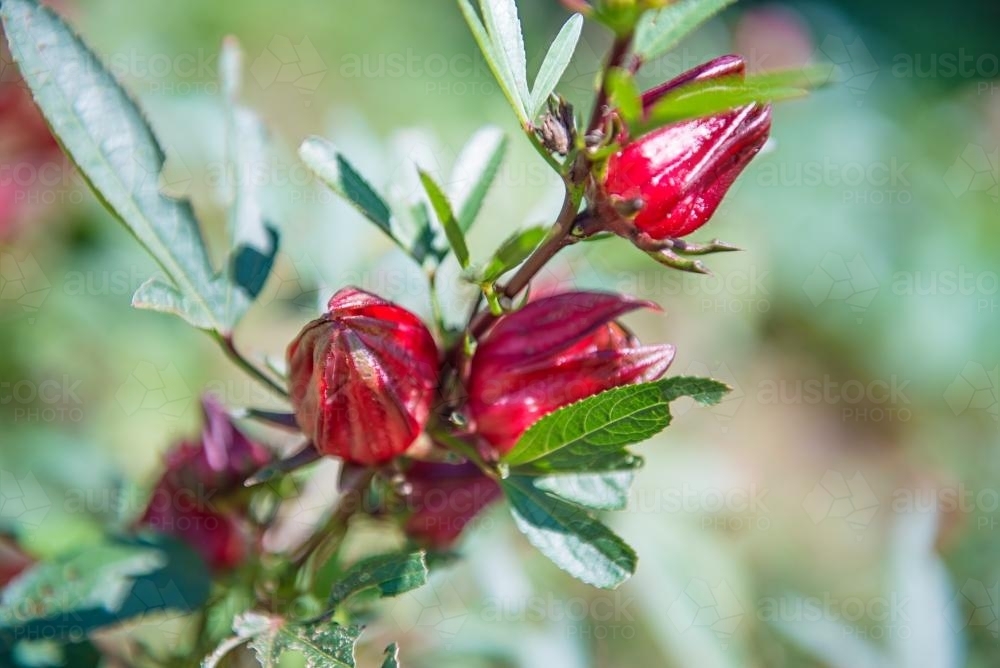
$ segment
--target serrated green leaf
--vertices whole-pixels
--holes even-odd
[[[459,264],[463,269],[469,267],[469,253],[463,232],[456,218],[451,204],[442,189],[430,175],[422,170],[418,170],[421,182],[438,219],[444,230],[446,236]]]
[[[136,104],[94,54],[54,12],[32,0],[5,0],[0,7],[0,18],[14,58],[35,99],[60,142],[105,206],[116,215],[161,266],[169,283],[182,298],[172,303],[177,312],[197,327],[225,331],[225,281],[216,279],[195,214],[187,200],[170,198],[160,193],[159,178],[164,162],[164,153]]]
[[[135,308],[171,314],[184,318],[188,323],[199,329],[210,330],[216,329],[219,324],[210,314],[197,306],[177,289],[162,278],[154,276],[143,283],[132,296],[131,305]]]
[[[682,39],[723,9],[734,3],[736,0],[682,0],[654,12],[644,14],[636,29],[634,45],[634,54],[646,62],[656,58],[677,46]]]
[[[496,281],[504,274],[523,262],[544,240],[548,233],[547,227],[537,226],[515,233],[501,244],[493,257],[482,272],[481,278],[483,282],[492,283]]]
[[[410,246],[399,232],[398,225],[391,209],[384,199],[353,166],[331,141],[317,136],[310,136],[300,145],[299,156],[308,167],[332,190],[347,201],[405,251],[410,252]]]
[[[641,94],[639,87],[633,76],[627,71],[621,68],[613,68],[608,73],[606,81],[606,88],[610,104],[618,109],[626,123],[630,124],[641,117],[643,112]]]
[[[278,236],[276,231],[266,225],[258,190],[246,177],[250,170],[264,162],[266,154],[266,132],[263,124],[256,114],[239,103],[240,84],[243,73],[243,54],[237,40],[233,36],[224,39],[220,61],[221,85],[224,95],[226,114],[226,147],[229,179],[227,197],[229,204],[228,228],[230,248],[227,264],[228,277],[226,293],[226,320],[229,330],[233,329],[259,294],[271,271],[278,248]]]
[[[479,4],[486,28],[493,41],[494,49],[509,72],[516,92],[523,108],[527,106],[530,97],[527,80],[525,47],[515,0],[479,0]]]
[[[535,488],[549,492],[577,505],[597,510],[622,510],[628,506],[629,492],[635,475],[632,470],[595,473],[581,473],[558,475],[534,478]]]
[[[625,448],[594,448],[585,443],[564,447],[530,463],[513,469],[517,474],[534,475],[552,475],[583,472],[598,473],[622,471],[632,471],[642,467],[644,460]]]
[[[399,657],[399,648],[397,643],[392,643],[384,650],[384,659],[382,664],[382,668],[400,668]]]
[[[512,466],[529,463],[568,446],[586,448],[613,450],[644,441],[667,427],[671,419],[668,402],[655,382],[615,388],[564,407],[540,419],[524,432],[512,449],[501,460]]]
[[[497,82],[522,125],[527,126],[529,122],[524,100],[520,94],[505,53],[497,49],[491,36],[476,13],[469,0],[458,0],[459,7],[470,29],[477,44]]]
[[[468,231],[477,218],[487,194],[498,173],[507,148],[507,138],[499,128],[487,127],[476,132],[463,148],[453,167],[451,180],[454,185],[451,190],[450,197],[456,208],[459,225],[462,231]]]
[[[601,588],[612,589],[618,586],[634,573],[637,559],[633,550],[619,537],[583,509],[535,487],[530,478],[512,477],[504,481],[503,485],[516,525],[532,544],[563,570],[584,582]]]
[[[575,13],[564,25],[550,46],[537,75],[534,82],[529,109],[529,116],[534,119],[544,107],[549,96],[555,89],[572,59],[581,35],[583,24],[583,17]]]
[[[655,382],[660,388],[666,401],[671,402],[683,396],[691,397],[700,404],[707,406],[718,404],[732,389],[729,385],[715,379],[698,377],[674,376]]]
[[[428,572],[424,552],[411,552],[380,555],[365,559],[351,566],[332,587],[328,602],[330,608],[337,607],[350,597],[362,591],[372,588],[377,588],[381,597],[392,597],[419,587],[426,583]]]
[[[354,648],[362,629],[358,626],[343,626],[332,622],[300,623],[289,622],[277,617],[251,612],[239,616],[234,622],[234,629],[238,638],[247,640],[259,663],[265,668],[278,668],[283,654],[291,651],[302,655],[306,668],[355,668]]]
[[[206,567],[190,549],[170,539],[159,537],[153,539],[129,539],[93,545],[48,561],[40,562],[24,572],[6,586],[0,599],[0,636],[12,631],[24,637],[64,639],[134,619],[143,615],[168,609],[186,612],[198,608],[208,597],[210,580]]]

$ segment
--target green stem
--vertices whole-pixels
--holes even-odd
[[[284,398],[288,398],[288,394],[287,390],[277,383],[248,360],[236,349],[232,334],[226,334],[216,333],[215,336],[217,340],[230,360],[251,376],[266,386],[278,395]]]

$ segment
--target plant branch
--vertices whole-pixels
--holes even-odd
[[[288,398],[288,393],[286,390],[248,360],[236,349],[232,334],[226,334],[216,333],[215,336],[230,360],[251,376],[266,386],[278,395],[284,398]]]

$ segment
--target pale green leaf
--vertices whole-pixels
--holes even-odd
[[[549,492],[575,504],[597,510],[621,510],[627,507],[630,489],[634,478],[634,472],[630,470],[595,473],[584,473],[557,475],[536,478],[534,483],[536,488]]]
[[[527,105],[530,99],[527,80],[525,47],[515,0],[478,0],[486,28],[493,42],[494,50],[510,73],[512,83],[523,108]]]
[[[509,64],[504,53],[500,53],[495,46],[493,40],[476,13],[469,0],[458,0],[460,9],[486,62],[522,125],[528,126],[529,120],[523,99],[519,93]]]
[[[515,233],[501,244],[493,257],[482,272],[481,281],[489,283],[493,283],[505,273],[523,262],[547,236],[548,232],[547,228],[540,226],[535,226]]]
[[[529,109],[529,116],[534,119],[544,107],[549,96],[555,89],[571,61],[581,35],[584,20],[581,15],[575,14],[565,23],[555,39],[550,46],[537,75],[534,82]]]
[[[634,573],[637,560],[635,553],[624,541],[582,508],[535,487],[530,478],[510,477],[502,483],[517,527],[534,546],[563,570],[584,582],[601,588],[614,589]]]
[[[681,0],[662,9],[644,14],[636,29],[634,44],[634,53],[643,61],[650,61],[676,47],[682,39],[722,10],[735,2],[735,0]]]
[[[485,127],[476,132],[463,148],[453,168],[451,181],[453,185],[449,194],[456,209],[459,225],[463,231],[469,230],[479,214],[486,196],[497,175],[507,148],[507,138],[499,128]]]
[[[455,215],[451,204],[442,189],[430,175],[422,170],[418,170],[421,182],[438,219],[442,226],[451,248],[455,255],[460,265],[463,269],[469,266],[469,253],[464,234]]]
[[[164,153],[137,106],[89,48],[73,32],[54,12],[32,0],[5,0],[0,7],[0,17],[15,60],[54,133],[103,203],[118,217],[161,266],[169,282],[183,298],[177,302],[180,314],[198,327],[225,331],[226,312],[225,281],[216,279],[197,220],[188,201],[165,196],[160,192],[159,178],[164,162]]]
[[[692,398],[699,403],[706,406],[716,405],[723,400],[724,396],[733,389],[725,383],[711,378],[680,376],[674,376],[660,380],[656,383],[660,388],[666,401],[673,401],[681,397],[687,396]]]

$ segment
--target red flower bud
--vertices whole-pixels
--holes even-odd
[[[405,531],[408,536],[422,544],[433,548],[442,549],[449,547],[458,537],[467,524],[483,509],[502,496],[499,485],[480,471],[475,465],[470,463],[455,465],[445,463],[415,462],[405,474],[411,488],[408,500],[414,510],[405,523]]]
[[[205,423],[199,443],[185,442],[168,452],[163,480],[174,488],[192,490],[202,493],[227,493],[240,488],[248,477],[266,465],[271,458],[269,451],[261,445],[251,440],[236,428],[223,406],[211,395],[203,395],[202,402]]]
[[[500,451],[507,451],[527,428],[541,417],[561,407],[600,392],[622,385],[653,380],[665,373],[674,356],[673,345],[641,346],[633,335],[612,320],[637,308],[657,308],[655,304],[614,294],[594,292],[569,292],[537,300],[500,319],[480,341],[472,361],[468,387],[470,416],[474,430]]]
[[[764,145],[770,132],[771,107],[757,104],[749,104],[729,112],[670,124],[627,143],[609,159],[604,187],[606,193],[629,200],[638,199],[643,203],[634,220],[636,227],[655,239],[683,237],[695,231],[708,221],[737,177]],[[690,71],[644,94],[643,105],[647,110],[666,93],[691,82],[746,75],[744,61],[737,56],[725,56]]]
[[[241,564],[247,552],[247,540],[236,517],[219,512],[206,506],[189,491],[179,490],[162,481],[157,486],[139,524],[179,539],[197,552],[212,570],[221,571],[233,569]]]
[[[34,564],[35,560],[21,549],[14,539],[0,536],[0,588],[4,587],[22,572]]]
[[[377,465],[402,454],[420,434],[428,417],[437,384],[438,370],[438,352],[431,334],[419,319],[408,311],[373,294],[354,288],[344,288],[331,297],[326,315],[307,325],[288,349],[289,376],[292,401],[299,426],[321,453],[364,465]]]

